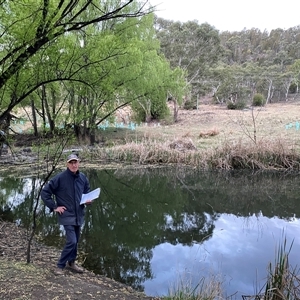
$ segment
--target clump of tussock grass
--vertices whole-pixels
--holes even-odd
[[[183,138],[187,138],[191,137],[191,133],[189,132],[187,132],[182,135]]]
[[[218,129],[214,128],[206,131],[201,131],[199,134],[199,138],[206,138],[218,135],[221,132]]]
[[[197,149],[195,145],[191,139],[177,139],[175,140],[169,144],[169,146],[171,149],[175,149],[180,151],[193,150],[197,150]]]

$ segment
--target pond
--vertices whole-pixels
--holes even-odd
[[[175,289],[180,281],[194,288],[204,276],[209,280],[221,282],[224,294],[232,299],[240,299],[242,295],[252,295],[257,293],[265,286],[268,264],[274,263],[277,250],[286,239],[288,249],[292,245],[289,260],[290,264],[297,268],[299,245],[300,187],[297,175],[277,173],[247,172],[201,172],[186,168],[161,168],[100,170],[88,169],[82,170],[90,179],[91,189],[101,187],[101,195],[87,211],[80,244],[81,257],[84,261],[84,267],[145,292],[149,296],[162,296]],[[41,181],[37,178],[28,176],[23,178],[8,174],[0,178],[1,187],[0,200],[0,217],[30,227],[35,192]],[[56,216],[52,215],[40,202],[39,232],[46,244],[61,247],[64,243],[63,232],[56,222]]]

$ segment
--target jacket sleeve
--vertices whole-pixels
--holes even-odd
[[[57,178],[53,178],[55,179],[51,179],[44,187],[41,192],[41,197],[46,206],[50,209],[50,212],[57,208],[57,204],[55,200],[54,202],[53,196],[58,185],[58,181]]]
[[[84,193],[89,193],[90,191],[90,186],[89,181],[86,177],[86,181],[84,189],[85,190]]]
[[[86,194],[90,192],[90,186],[89,181],[85,174],[81,173],[81,174],[83,181],[83,193]],[[85,207],[85,204],[83,204],[79,205],[83,208]]]

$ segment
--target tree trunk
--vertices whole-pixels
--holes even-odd
[[[90,141],[90,145],[93,146],[95,144],[96,140],[96,131],[95,129],[91,129],[89,136]]]
[[[35,100],[31,99],[31,103],[32,119],[32,123],[34,131],[34,136],[38,137],[36,136],[38,136],[37,121],[35,108],[34,101]]]
[[[55,122],[53,118],[52,117],[50,110],[49,104],[47,99],[47,95],[45,85],[43,85],[42,88],[42,96],[44,100],[44,104],[47,117],[50,130],[51,133],[53,133],[55,128]]]
[[[178,104],[176,99],[173,99],[174,106],[173,108],[173,112],[174,110],[173,115],[174,121],[175,123],[178,122],[178,109],[179,111],[178,106]]]
[[[266,103],[267,105],[270,100],[271,98],[272,85],[273,81],[272,80],[268,80],[269,82],[268,93],[266,101]]]

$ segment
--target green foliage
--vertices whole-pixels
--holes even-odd
[[[0,74],[0,116],[21,103],[23,107],[34,103],[34,108],[40,117],[40,126],[50,125],[49,131],[53,132],[57,127],[72,126],[77,129],[76,133],[84,137],[92,136],[98,125],[106,119],[113,121],[115,111],[132,103],[134,108],[141,106],[146,116],[158,119],[166,118],[169,112],[166,103],[166,98],[171,94],[181,101],[185,84],[183,71],[179,69],[172,70],[165,58],[159,55],[159,43],[155,34],[153,16],[142,9],[142,4],[136,1],[124,1],[121,5],[118,1],[104,2],[97,7],[80,0],[73,5],[61,4],[58,0],[45,1],[31,1],[18,5],[11,1],[0,9],[1,23],[4,32],[0,39],[3,49],[0,55],[2,70]],[[98,23],[99,11],[107,12],[107,18]],[[23,60],[18,62],[18,57],[23,55]],[[35,44],[37,35],[40,43]],[[117,11],[118,17],[114,17]],[[13,70],[8,66],[13,66]]]
[[[297,92],[298,86],[296,82],[292,82],[292,83],[289,88],[289,93],[294,94],[298,93]]]
[[[143,76],[141,79],[141,85],[135,84],[134,90],[143,89],[147,89],[146,93],[135,101],[133,101],[131,105],[135,114],[136,121],[140,122],[151,121],[152,119],[161,120],[169,116],[169,110],[167,104],[167,98],[171,97],[181,104],[183,95],[185,93],[186,83],[184,78],[185,74],[180,68],[170,69],[169,63],[162,57],[151,51],[146,57],[148,63],[144,65],[143,71],[148,77]]]
[[[241,110],[245,108],[246,106],[246,102],[242,100],[240,100],[235,102],[231,101],[228,101],[227,104],[227,108],[231,110]]]
[[[191,87],[191,93],[195,96],[205,89],[206,83],[204,79],[206,76],[207,70],[218,62],[223,52],[220,42],[218,31],[213,27],[206,23],[202,24],[198,24],[197,21],[189,21],[185,23],[169,21],[159,18],[156,23],[157,35],[161,45],[161,50],[164,55],[170,62],[172,68],[180,67],[182,69],[186,71],[186,81]]]
[[[192,110],[196,108],[196,104],[195,101],[194,102],[191,98],[190,100],[187,100],[184,104],[184,109],[188,110]]]
[[[255,94],[253,97],[252,105],[255,106],[262,106],[264,105],[266,100],[265,99],[263,95],[261,94]]]

